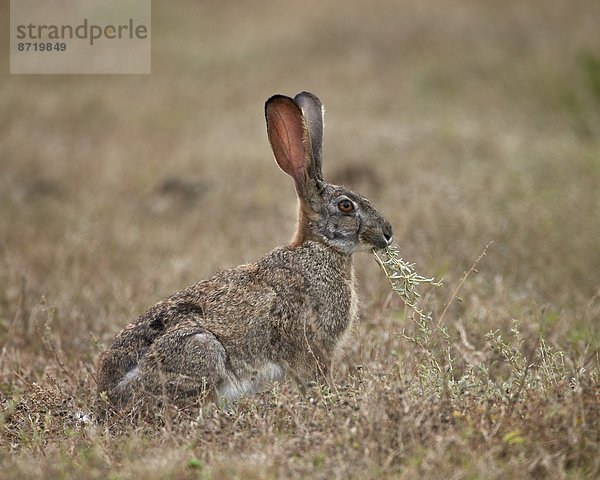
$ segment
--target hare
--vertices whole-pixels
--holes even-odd
[[[116,405],[124,405],[137,393],[160,397],[175,402],[204,396],[219,401],[235,402],[242,395],[259,391],[268,382],[289,376],[301,387],[309,382],[327,380],[333,358],[356,317],[358,304],[354,283],[353,253],[384,248],[392,243],[392,227],[367,199],[343,187],[327,183],[322,176],[323,107],[319,99],[311,93],[303,92],[292,98],[277,94],[266,101],[265,110],[268,137],[277,163],[294,181],[299,203],[299,218],[295,236],[290,244],[276,248],[257,262],[224,271],[176,293],[155,305],[121,331],[112,344],[99,358],[97,372],[98,391],[106,393]]]

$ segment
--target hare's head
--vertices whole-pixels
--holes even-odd
[[[298,245],[308,240],[319,241],[347,254],[375,249],[382,249],[392,243],[392,227],[366,198],[343,187],[330,184],[323,179],[321,168],[322,162],[323,108],[318,98],[311,93],[303,92],[293,98],[276,95],[267,100],[265,108],[268,136],[277,162],[280,168],[293,178],[300,203],[300,217],[294,245]]]

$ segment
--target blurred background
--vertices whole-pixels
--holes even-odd
[[[361,1],[247,2],[182,0],[152,4],[152,75],[9,76],[7,32],[1,34],[0,132],[0,341],[33,377],[42,373],[45,361],[34,335],[39,324],[50,320],[67,357],[91,362],[118,330],[155,301],[222,268],[252,261],[291,238],[296,218],[296,202],[292,182],[276,166],[266,138],[263,103],[272,93],[294,94],[304,89],[316,93],[326,106],[324,177],[365,194],[391,220],[403,257],[416,262],[419,273],[445,278],[445,286],[426,298],[437,313],[487,243],[494,241],[476,274],[466,282],[450,318],[462,318],[481,331],[509,326],[511,319],[531,313],[532,331],[541,317],[557,336],[571,342],[587,341],[599,332],[576,313],[587,307],[600,286],[600,4],[597,0],[555,1]],[[382,348],[377,330],[394,328],[400,303],[390,299],[386,280],[370,256],[357,258],[363,321],[357,328],[366,336],[360,356]],[[3,17],[8,19],[8,5],[2,4]]]

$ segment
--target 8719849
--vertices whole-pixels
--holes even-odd
[[[64,52],[67,48],[67,44],[63,42],[21,42],[17,44],[17,50],[20,52],[31,52],[29,51],[38,52],[42,51],[53,52]]]

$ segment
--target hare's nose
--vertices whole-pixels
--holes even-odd
[[[392,228],[390,224],[386,222],[383,227],[382,230],[383,235],[385,240],[386,240],[388,246],[392,243],[393,237],[393,233]]]

